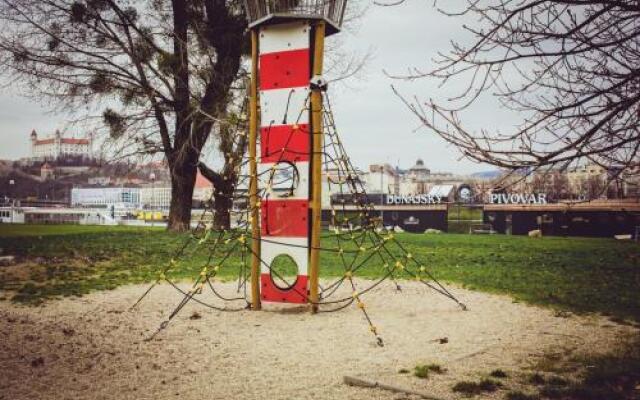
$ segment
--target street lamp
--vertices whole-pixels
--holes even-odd
[[[9,180],[10,189],[11,207],[11,223],[14,223],[15,203],[14,192],[15,180],[11,179],[12,180]]]
[[[149,176],[149,178],[151,181],[151,186],[152,190],[151,195],[151,216],[152,228],[154,225],[154,221],[155,217],[154,213],[155,201],[155,189],[154,185],[156,177],[155,173],[151,172]]]
[[[321,204],[323,129],[322,92],[327,89],[327,82],[323,77],[324,36],[340,32],[347,0],[243,0],[251,32],[252,50],[252,65],[250,94],[249,154],[250,184],[249,191],[251,214],[252,238],[262,238],[261,225],[266,226],[265,237],[271,232],[279,232],[287,226],[305,227],[303,232],[297,232],[284,247],[279,239],[264,241],[252,239],[251,303],[254,310],[261,309],[260,300],[312,304],[312,310],[316,312],[319,299],[318,283],[321,222]],[[257,141],[259,131],[262,143],[276,143],[259,160],[264,169],[286,162],[302,176],[309,176],[308,181],[297,190],[294,196],[261,202],[258,197]],[[288,290],[279,289],[271,277],[271,264],[282,255],[291,257],[298,267],[297,280]],[[294,213],[272,212],[272,207],[276,210],[298,210]],[[273,182],[269,182],[262,188],[268,192]],[[283,215],[279,218],[269,218],[268,214]],[[309,251],[304,253],[298,249],[306,247]],[[306,207],[299,207],[300,202],[304,202]],[[295,142],[286,138],[297,137]]]
[[[383,207],[384,203],[384,192],[385,194],[384,185],[384,172],[385,170],[384,165],[380,165],[379,171],[380,175],[380,218],[382,227],[384,227],[384,215],[382,207]]]

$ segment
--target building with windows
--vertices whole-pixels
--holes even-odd
[[[165,184],[161,185],[148,185],[140,189],[140,204],[142,208],[156,210],[169,210],[171,199],[171,187]]]
[[[104,208],[117,205],[129,208],[136,208],[140,207],[140,188],[136,187],[74,187],[71,191],[71,205],[76,206],[85,207]]]
[[[172,189],[170,183],[166,182],[156,182],[147,184],[140,188],[140,206],[145,209],[162,210],[169,210],[171,202]],[[203,175],[198,172],[194,186],[193,199],[195,206],[199,207],[199,204],[209,201],[213,194],[213,185]]]
[[[33,129],[30,136],[31,140],[31,158],[35,160],[42,160],[63,158],[68,156],[91,158],[91,140],[88,138],[66,138],[58,129],[52,137],[44,138],[39,138],[36,131]]]
[[[365,186],[366,193],[376,193],[395,194],[397,190],[398,176],[395,169],[390,164],[374,164],[369,166],[369,172],[361,178]]]
[[[566,172],[566,176],[569,184],[569,190],[573,193],[583,196],[590,199],[598,196],[600,192],[604,192],[607,184],[607,171],[604,167],[594,164],[587,164],[578,166]]]

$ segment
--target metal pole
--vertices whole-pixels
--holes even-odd
[[[382,165],[380,169],[381,178],[380,183],[381,183],[380,204],[381,208],[380,209],[380,216],[381,226],[384,227],[384,216],[383,212],[382,207],[384,204],[384,165]]]
[[[309,278],[309,299],[312,304],[311,310],[315,313],[318,309],[317,305],[318,301],[320,244],[321,224],[321,191],[323,142],[323,133],[322,92],[318,89],[314,89],[311,94],[312,140],[312,190],[311,205],[312,217],[311,244]],[[325,26],[325,22],[319,22],[315,27],[313,57],[313,65],[312,76],[321,76],[323,68],[323,58],[324,48]]]
[[[11,190],[11,195],[10,193],[11,199],[11,221],[12,225],[14,223],[15,203],[15,199],[14,188],[15,182],[14,180],[10,180],[9,182]]]
[[[250,182],[249,189],[252,238],[251,243],[252,251],[251,274],[251,304],[252,310],[261,310],[260,289],[260,237],[258,188],[257,179],[257,142],[258,120],[258,93],[257,89],[258,67],[258,33],[255,28],[251,32],[252,58],[252,63],[250,89],[250,110],[249,133],[249,152]]]
[[[151,198],[151,226],[154,227],[155,225],[155,215],[154,211],[155,207],[155,175],[152,173],[150,176],[152,189]]]

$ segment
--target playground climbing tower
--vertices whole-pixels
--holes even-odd
[[[321,225],[321,192],[323,141],[323,93],[327,86],[323,74],[324,36],[339,32],[347,0],[244,0],[252,39],[252,74],[250,108],[250,138],[249,159],[250,177],[249,191],[251,211],[252,251],[251,278],[251,305],[254,310],[261,309],[261,301],[311,304],[314,311],[319,300],[318,280]],[[277,264],[285,262],[297,270],[295,280],[282,283],[273,273]]]

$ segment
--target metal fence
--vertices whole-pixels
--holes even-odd
[[[245,6],[250,23],[258,21],[270,16],[290,17],[323,18],[339,28],[342,24],[347,0],[245,0]]]

